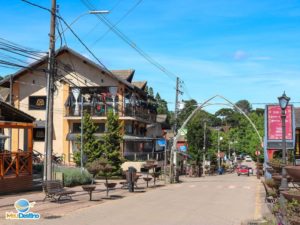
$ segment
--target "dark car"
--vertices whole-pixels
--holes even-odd
[[[240,165],[239,167],[238,165],[236,172],[237,170],[237,175],[240,176],[241,175],[245,175],[249,176],[250,174],[250,168],[248,166],[244,165]]]

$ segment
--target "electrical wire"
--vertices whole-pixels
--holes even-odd
[[[93,47],[95,45],[107,35],[111,30],[111,29],[115,27],[123,20],[132,12],[133,12],[136,7],[141,3],[142,3],[143,0],[138,0],[125,14],[115,23],[113,24],[112,28],[108,28],[104,33],[91,44],[90,47]]]

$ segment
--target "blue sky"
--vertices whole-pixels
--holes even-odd
[[[136,8],[116,26],[138,46],[166,68],[181,78],[185,83],[185,92],[181,99],[192,97],[201,103],[215,94],[220,94],[235,102],[241,99],[247,99],[252,103],[264,103],[277,102],[277,98],[285,90],[292,102],[300,102],[300,93],[299,89],[300,79],[300,1],[286,0],[197,0],[142,0],[89,0],[98,9],[112,9],[110,14],[105,16],[114,24],[136,4],[140,2]],[[110,32],[95,44],[98,39],[109,29],[93,15],[87,15],[80,18],[72,27],[103,63],[110,69],[126,69],[131,68],[136,70],[135,80],[145,80],[169,102],[170,109],[174,109],[175,89],[175,81],[150,64],[115,34]],[[0,24],[0,37],[28,47],[47,51],[48,47],[49,19],[49,14],[42,10],[31,6],[19,0],[2,1],[1,5]],[[69,1],[65,0],[57,0],[61,15],[70,23],[78,16],[88,11],[82,0]],[[84,55],[90,57],[87,52],[73,36],[70,32],[66,32],[67,45]],[[50,7],[50,0],[31,0],[45,7]],[[0,68],[0,75],[4,75],[15,71]],[[217,107],[212,107],[207,110],[214,111]],[[252,107],[263,107],[255,104]],[[214,102],[222,102],[221,99]]]

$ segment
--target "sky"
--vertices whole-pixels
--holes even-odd
[[[79,18],[71,27],[108,69],[135,69],[135,75],[134,80],[144,80],[169,103],[169,108],[174,111],[176,75],[184,82],[182,89],[184,93],[179,100],[195,99],[200,103],[215,95],[222,95],[234,103],[244,98],[253,104],[253,108],[264,107],[263,103],[278,103],[277,97],[285,91],[295,105],[300,106],[300,73],[300,1],[288,0],[162,0],[57,0],[60,15],[70,24],[77,18]],[[0,37],[27,47],[47,51],[49,43],[50,16],[48,12],[18,0],[0,0],[1,4],[0,23]],[[94,15],[87,15],[87,3],[93,5],[93,9],[111,11],[105,17],[112,23],[124,34],[133,42],[132,47],[114,33]],[[68,46],[87,57],[92,58],[86,50],[69,31],[64,31]],[[139,48],[174,75],[167,75],[151,64],[131,47]],[[31,1],[45,7],[50,8],[51,0],[33,0]],[[0,67],[0,76],[16,72],[11,70]],[[223,106],[215,105],[206,109],[213,112]],[[55,47],[60,48],[61,43],[59,38]],[[213,103],[225,102],[216,98]]]

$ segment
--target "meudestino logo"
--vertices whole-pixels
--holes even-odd
[[[27,199],[18,199],[14,204],[15,209],[19,212],[16,213],[12,212],[6,212],[6,219],[34,219],[32,220],[40,219],[40,214],[38,213],[29,212],[30,208],[33,208],[35,204],[35,202],[30,203]]]

